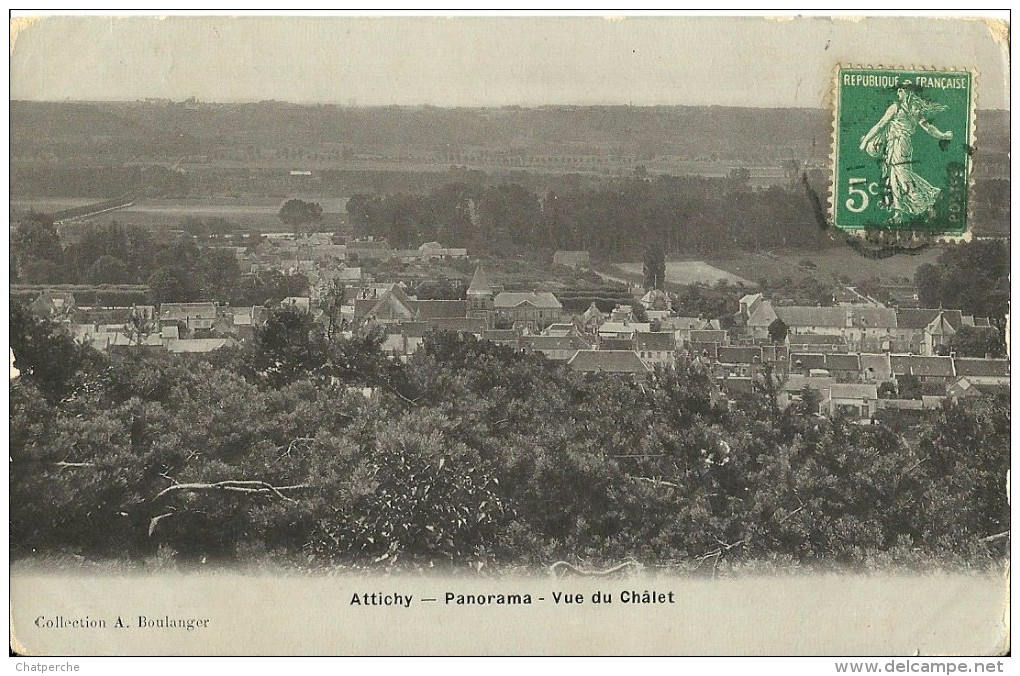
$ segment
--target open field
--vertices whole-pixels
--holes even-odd
[[[704,284],[713,285],[722,280],[732,285],[741,285],[753,286],[754,282],[725,270],[701,261],[666,261],[666,282],[676,284],[686,285],[693,284]],[[629,275],[643,276],[643,263],[620,263],[612,266],[620,271]]]
[[[114,220],[124,225],[143,227],[154,231],[179,229],[184,219],[190,217],[206,218],[217,217],[236,223],[241,230],[253,232],[266,232],[279,231],[282,226],[275,213],[246,213],[235,211],[209,212],[195,211],[142,211],[134,209],[123,209],[100,215],[90,221],[104,224]],[[87,221],[75,221],[78,226]],[[324,216],[324,223],[328,222],[329,216]]]
[[[153,230],[178,229],[185,218],[222,218],[237,224],[243,230],[257,232],[272,232],[281,230],[282,225],[278,218],[280,208],[286,200],[270,198],[185,198],[181,199],[143,199],[129,207],[99,215],[92,220],[103,224],[116,219],[120,224],[144,227]],[[298,194],[293,197],[318,203],[323,207],[322,231],[333,231],[342,229],[346,216],[346,198]],[[24,209],[32,208],[38,211],[51,212],[93,203],[98,200],[69,198],[48,200],[20,200],[12,202],[12,207]],[[87,221],[81,220],[71,225],[82,225]]]
[[[831,279],[835,275],[842,275],[855,282],[877,277],[886,282],[912,282],[915,272],[920,265],[935,262],[942,250],[934,247],[915,254],[900,254],[884,259],[872,259],[859,254],[848,247],[840,246],[821,251],[745,253],[728,253],[706,257],[708,263],[727,272],[756,282],[762,278],[777,279],[785,277],[815,277],[819,279]]]
[[[837,276],[845,276],[852,283],[877,277],[886,283],[911,283],[918,266],[935,262],[942,250],[938,248],[931,248],[916,254],[901,254],[883,259],[868,258],[843,245],[819,251],[765,252],[732,252],[706,256],[703,260],[671,261],[666,262],[666,282],[673,284],[701,284],[714,285],[720,280],[736,285],[756,286],[759,280],[766,279],[777,280],[787,277],[795,279],[807,277],[828,281]],[[643,263],[614,263],[611,269],[634,281],[639,281],[643,274]]]
[[[285,200],[276,199],[238,198],[204,198],[200,199],[151,199],[138,202],[124,212],[183,215],[234,217],[269,214],[275,217]],[[323,209],[324,213],[345,213],[347,198],[307,196],[299,196],[295,198],[318,203]]]
[[[194,198],[172,199],[148,199],[140,200],[122,212],[188,216],[219,216],[225,218],[267,214],[275,217],[286,199],[264,198]],[[11,199],[11,207],[21,210],[33,209],[37,211],[52,212],[84,206],[102,201],[99,197],[88,197],[76,198],[63,198],[33,199]],[[347,197],[307,195],[297,194],[294,198],[318,203],[322,207],[325,214],[346,214]]]

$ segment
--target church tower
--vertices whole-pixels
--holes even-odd
[[[469,317],[483,316],[490,320],[494,309],[494,295],[493,290],[481,265],[479,263],[467,291],[467,313]]]

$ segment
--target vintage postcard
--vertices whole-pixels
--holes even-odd
[[[838,671],[938,671],[949,657],[973,671],[995,671],[1010,648],[1010,161],[1008,23],[994,17],[398,16],[15,16],[10,23],[10,643],[27,671],[43,656],[184,655],[548,655],[829,656]]]

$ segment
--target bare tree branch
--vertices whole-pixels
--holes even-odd
[[[213,483],[179,483],[168,487],[156,495],[153,499],[157,500],[171,492],[180,490],[193,491],[219,491],[236,492],[249,494],[270,493],[283,500],[291,502],[297,502],[292,498],[286,496],[280,491],[310,488],[310,484],[304,484],[276,487],[263,481],[251,480],[226,480]]]
[[[1000,539],[1005,538],[1010,536],[1010,531],[1008,530],[997,534],[985,537],[980,539],[981,542],[992,542]]]
[[[175,512],[168,512],[155,517],[150,520],[150,524],[148,530],[148,534],[150,538],[153,534],[157,524],[164,519],[175,515]]]
[[[722,554],[722,549],[717,549],[695,558],[696,561],[702,562],[709,558],[716,557],[720,557]]]
[[[283,451],[277,458],[277,460],[285,457],[289,457],[295,446],[299,443],[310,443],[315,441],[315,438],[311,437],[299,437],[294,439],[287,445],[285,451],[283,446],[278,446],[277,449]]]
[[[593,576],[597,577],[610,575],[626,568],[640,569],[643,566],[634,560],[629,560],[608,569],[600,571],[582,569],[566,561],[559,560],[549,566],[552,575],[556,575],[557,571],[572,572],[579,575]]]
[[[742,539],[730,544],[716,538],[716,541],[727,551],[744,543],[745,541]]]
[[[400,399],[406,403],[411,406],[418,407],[419,405],[418,400],[412,400],[407,397],[401,393],[394,387],[384,380],[380,379],[379,382],[381,382],[385,388],[395,395]]]
[[[680,487],[678,484],[671,482],[659,479],[650,478],[637,476],[630,476],[630,478],[635,480],[649,482],[658,485],[662,485],[679,489]]]
[[[786,515],[777,522],[779,524],[783,523],[792,517],[796,514],[804,509],[804,505],[802,505]]]
[[[902,476],[905,476],[921,465],[928,458],[922,458],[915,463],[910,467],[903,472],[902,471]]]

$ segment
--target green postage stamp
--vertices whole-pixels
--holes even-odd
[[[832,202],[832,221],[838,229],[853,231],[884,230],[907,230],[926,235],[963,235],[968,229],[968,204],[974,136],[974,74],[967,70],[930,70],[842,67],[838,68],[834,103],[835,111]]]

